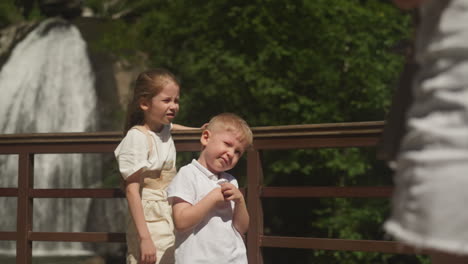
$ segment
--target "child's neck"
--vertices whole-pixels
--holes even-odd
[[[207,163],[206,163],[204,158],[201,155],[197,160],[199,164],[200,164],[204,167],[219,179],[221,179],[222,172],[220,172],[216,173],[209,169]]]
[[[164,125],[162,124],[153,124],[145,123],[144,125],[147,129],[152,131],[156,133],[162,132],[160,131],[162,130]]]

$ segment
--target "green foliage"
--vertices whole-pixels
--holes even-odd
[[[103,26],[108,30],[97,43],[90,43],[91,48],[107,52],[135,61],[144,53],[149,59],[150,66],[165,66],[182,78],[182,90],[181,113],[177,122],[188,125],[197,126],[206,122],[212,115],[226,111],[234,112],[242,116],[253,126],[344,122],[382,120],[389,106],[393,83],[402,69],[403,57],[399,49],[409,38],[411,25],[409,16],[382,0],[305,0],[301,1],[243,0],[192,1],[182,0],[121,0],[115,1],[85,0],[84,4],[107,22]],[[296,200],[272,199],[265,201],[265,233],[275,235],[310,236],[351,239],[383,239],[381,226],[389,211],[387,200],[371,199],[335,199]],[[356,148],[264,152],[263,158],[266,186],[350,186],[383,185],[391,183],[390,173],[383,163],[376,161],[374,150]],[[376,253],[318,251],[296,253],[287,257],[288,263],[398,263],[427,263],[423,256],[398,256]],[[0,28],[21,19],[20,12],[11,2],[1,2],[0,7]],[[115,164],[110,161],[104,165],[110,168],[104,186],[118,186]],[[265,255],[266,260],[281,260],[280,250],[274,250]],[[179,155],[178,166],[196,156],[193,152]],[[36,7],[27,19],[41,17]],[[246,177],[236,170],[242,183]],[[307,226],[299,230],[297,226]]]
[[[176,122],[197,127],[219,112],[234,112],[245,118],[251,126],[324,123],[383,120],[389,106],[393,86],[402,68],[404,58],[400,49],[407,42],[411,32],[411,20],[407,14],[398,10],[387,1],[375,0],[227,0],[205,1],[171,0],[119,0],[113,1],[85,0],[84,4],[105,20],[107,32],[97,43],[90,43],[91,48],[106,52],[138,62],[141,52],[147,56],[151,67],[167,67],[182,78],[181,112]],[[388,214],[388,200],[370,199],[268,199],[264,200],[265,222],[265,234],[278,235],[328,237],[350,239],[383,239],[382,224]],[[382,162],[376,162],[374,150],[362,148],[281,151],[269,151],[262,154],[266,186],[351,186],[388,185],[391,181],[390,172]],[[276,249],[265,254],[266,263],[308,263],[428,263],[424,256],[399,256],[375,253],[316,251],[295,251],[290,256]],[[0,28],[23,19],[20,10],[9,1],[0,1]],[[104,186],[117,186],[117,172],[112,160],[105,164],[109,169]],[[178,163],[179,167],[196,156],[193,152],[179,155]],[[27,19],[41,18],[36,6]],[[234,175],[241,175],[241,184],[245,178],[236,170]]]
[[[215,114],[226,111],[238,113],[252,126],[346,122],[377,120],[383,120],[390,103],[392,88],[402,68],[404,57],[399,49],[407,42],[411,32],[411,21],[409,16],[392,6],[389,1],[369,0],[305,0],[301,1],[245,0],[191,1],[183,0],[153,0],[119,1],[111,8],[106,8],[97,1],[88,0],[89,5],[104,16],[127,12],[125,19],[117,21],[99,45],[129,59],[137,50],[148,54],[150,65],[167,67],[182,78],[181,112],[176,122],[199,127]],[[382,224],[388,213],[388,202],[376,199],[337,199],[306,201],[285,201],[265,202],[265,233],[273,234],[312,236],[319,234],[328,237],[352,239],[383,239]],[[359,148],[302,150],[283,152],[265,152],[263,158],[266,185],[275,186],[341,186],[382,185],[391,183],[390,173],[383,163],[375,160],[375,154],[372,150]],[[374,253],[313,251],[313,263],[402,263],[406,257]],[[291,229],[305,224],[310,229],[297,231]],[[306,204],[313,207],[307,210],[302,209]]]
[[[15,6],[13,1],[9,0],[7,1],[1,1],[0,4],[0,28],[3,28],[11,24],[18,22],[22,20],[22,17],[18,8]]]
[[[101,16],[107,17],[128,11],[139,15],[128,23],[118,20],[111,31],[103,40],[102,45],[112,52],[129,55],[137,48],[149,54],[153,65],[163,65],[176,71],[182,76],[188,92],[184,98],[201,98],[187,105],[182,119],[197,125],[215,112],[234,111],[245,116],[252,125],[291,124],[382,119],[389,102],[390,85],[401,68],[401,56],[388,51],[407,37],[409,20],[393,7],[379,1],[349,1],[345,0],[296,2],[280,1],[207,1],[193,5],[187,1],[104,1],[88,0],[84,3]],[[199,113],[197,120],[187,115],[191,109]],[[247,107],[245,101],[256,102],[254,107]],[[207,111],[206,104],[215,106]],[[228,102],[219,105],[220,100]]]
[[[388,202],[376,199],[362,200],[354,200],[337,198],[332,201],[326,201],[327,207],[316,211],[318,220],[313,225],[320,229],[327,229],[327,237],[334,238],[332,237],[357,240],[370,239],[374,239],[381,235],[380,226],[385,220],[383,212],[387,211]],[[377,253],[370,253],[364,254],[361,252],[336,252],[335,256],[342,260],[347,260],[342,263],[388,263],[389,256]],[[316,256],[326,255],[328,253],[321,251],[315,251]],[[379,258],[378,262],[374,261]]]
[[[394,47],[408,37],[409,19],[390,5],[377,1],[324,0],[299,2],[283,1],[208,1],[192,5],[186,0],[153,1],[151,6],[145,0],[139,3],[147,9],[135,23],[130,24],[125,39],[126,44],[148,52],[153,66],[165,66],[177,72],[184,80],[183,115],[181,119],[196,124],[202,123],[216,112],[231,111],[241,114],[252,125],[296,124],[372,120],[382,120],[391,94],[391,86],[402,67],[402,56],[391,52]],[[120,26],[111,35],[122,37],[122,27]],[[200,113],[195,117],[187,115],[194,112]],[[114,46],[118,41],[113,40]]]
[[[24,21],[37,21],[45,18],[41,13],[38,4],[38,2],[34,1],[12,0],[4,0],[0,2],[0,29],[19,22]],[[24,10],[27,9],[27,12]]]

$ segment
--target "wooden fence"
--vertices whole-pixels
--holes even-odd
[[[247,240],[248,259],[250,264],[263,263],[262,248],[270,247],[277,248],[293,248],[347,251],[365,251],[391,253],[414,253],[414,250],[391,241],[356,240],[304,237],[285,237],[264,235],[262,199],[274,197],[290,198],[309,197],[365,197],[369,198],[380,197],[390,197],[392,187],[267,187],[263,184],[261,151],[268,150],[357,147],[375,147],[382,133],[383,121],[371,122],[345,123],[259,127],[253,128],[254,136],[254,147],[247,152],[247,183],[244,190],[251,219]],[[0,231],[0,240],[16,241],[16,263],[27,264],[32,263],[32,241],[58,241],[99,243],[104,242],[125,242],[125,235],[121,233],[95,232],[39,232],[32,230],[33,222],[33,203],[35,198],[121,198],[125,195],[118,189],[34,189],[34,154],[56,153],[112,153],[122,137],[121,133],[113,132],[98,132],[96,133],[61,133],[0,135],[0,155],[9,154],[18,154],[18,188],[0,188],[0,197],[17,197],[17,229],[13,232]],[[196,151],[200,149],[199,138],[200,130],[192,131],[174,131],[173,136],[178,151]]]

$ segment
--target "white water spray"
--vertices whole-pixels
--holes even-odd
[[[8,60],[0,71],[0,134],[19,133],[74,132],[94,131],[96,126],[96,94],[94,86],[94,76],[87,53],[86,46],[78,29],[64,20],[48,19],[41,23],[22,40],[13,50]],[[83,166],[84,162],[96,158],[80,154],[48,154],[35,156],[35,188],[79,188],[92,185],[97,177],[96,173],[99,162]],[[62,232],[84,232],[90,199],[34,199],[33,231]],[[33,243],[33,255],[70,255],[89,254],[80,243]],[[0,156],[0,187],[17,187],[17,156]],[[16,199],[0,199],[0,207],[2,211],[0,222],[3,231],[14,231],[16,227]],[[0,254],[16,254],[15,248],[9,244],[0,242]]]

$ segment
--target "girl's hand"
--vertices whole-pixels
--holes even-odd
[[[154,264],[156,261],[156,248],[153,241],[152,242],[151,238],[145,238],[147,239],[142,239],[140,243],[140,252],[141,256],[140,263],[143,264]]]
[[[398,7],[406,10],[418,7],[421,3],[425,1],[426,0],[393,0],[394,4]]]
[[[243,201],[245,199],[244,198],[242,194],[238,188],[232,184],[228,182],[221,184],[221,190],[226,201],[234,201],[236,204]]]

